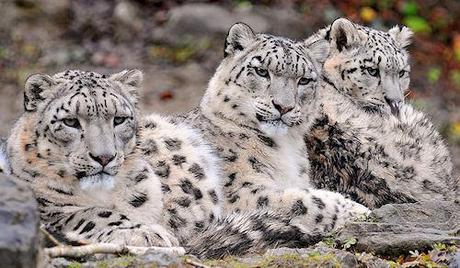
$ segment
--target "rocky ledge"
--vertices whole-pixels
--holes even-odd
[[[0,261],[1,267],[36,267],[38,258],[39,246],[39,219],[36,201],[32,192],[25,184],[19,181],[13,180],[4,174],[0,174]]]

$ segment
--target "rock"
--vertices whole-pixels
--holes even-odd
[[[366,253],[356,254],[343,250],[330,248],[325,243],[321,242],[311,247],[302,249],[282,248],[268,250],[264,256],[273,256],[278,257],[284,255],[288,255],[297,254],[308,262],[313,267],[316,262],[320,261],[319,266],[316,267],[335,267],[334,264],[340,264],[339,266],[344,268],[365,267],[389,267],[389,263],[387,261]]]
[[[216,36],[219,38],[223,38],[232,24],[239,22],[244,22],[250,25],[256,32],[265,32],[269,29],[267,20],[261,16],[252,13],[246,12],[229,11],[219,5],[199,3],[180,5],[172,9],[168,13],[169,18],[162,28],[159,28],[154,31],[154,39],[170,43],[176,43],[188,37],[203,37]]]
[[[115,21],[116,25],[115,29],[119,38],[125,39],[131,38],[142,29],[143,23],[141,18],[139,14],[139,9],[134,3],[127,1],[122,1],[115,5],[113,17],[114,16]]]
[[[101,0],[97,1],[71,1],[70,14],[72,18],[69,23],[69,27],[70,33],[83,37],[86,39],[92,39],[99,38],[104,35],[113,34],[113,24],[111,19],[113,14],[113,9],[114,9],[112,1],[106,0]]]
[[[78,264],[74,261],[63,258],[56,258],[49,260],[46,266],[49,267],[57,268],[78,267],[82,268],[103,267],[134,267],[180,267],[181,259],[174,255],[169,255],[164,253],[152,252],[146,252],[145,254],[137,256],[124,256],[116,257],[113,255],[102,255],[89,257],[84,260],[85,261],[81,260]]]
[[[0,174],[0,262],[2,267],[33,267],[37,266],[39,247],[39,233],[38,229],[39,223],[39,217],[37,209],[37,204],[33,194],[26,184],[20,181],[13,180],[4,174]]]
[[[320,16],[315,17],[311,17],[307,20],[300,13],[293,9],[283,8],[274,8],[262,6],[256,6],[246,12],[252,12],[256,14],[261,16],[267,20],[269,24],[268,28],[268,32],[271,34],[279,35],[300,40],[307,38],[310,35],[317,29],[312,26],[319,24],[321,28],[323,25],[316,21],[311,20],[321,20]],[[242,13],[245,11],[239,11]]]
[[[433,201],[408,204],[389,204],[373,211],[371,217],[375,218],[375,222],[353,222],[345,226],[338,235],[338,241],[343,244],[350,238],[357,238],[357,243],[353,246],[356,251],[374,252],[381,255],[388,256],[397,256],[401,254],[406,254],[411,250],[421,250],[430,248],[434,243],[451,243],[460,244],[460,204],[456,201],[449,202],[445,201]]]
[[[8,158],[6,152],[6,139],[2,138],[0,138],[0,174],[3,173],[9,174],[9,165]]]
[[[450,261],[449,268],[456,268],[460,267],[460,253],[456,253],[451,259]]]
[[[40,3],[40,7],[41,9],[46,15],[51,16],[58,16],[66,17],[70,11],[70,0],[62,0],[58,1],[52,0],[41,0]]]

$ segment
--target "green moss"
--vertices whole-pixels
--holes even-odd
[[[73,262],[71,263],[66,267],[71,268],[81,268],[81,264],[77,262]]]
[[[225,258],[217,260],[208,260],[204,261],[204,264],[213,267],[228,267],[243,268],[247,268],[250,266],[240,261],[235,257],[231,256]]]
[[[298,254],[288,254],[277,256],[271,256],[267,257],[260,262],[257,266],[262,268],[275,267],[326,267],[341,267],[341,264],[333,254],[325,254],[323,255],[317,252],[313,252],[306,256],[301,256]]]
[[[122,268],[132,266],[135,262],[136,258],[135,256],[127,255],[126,256],[122,256],[112,259],[101,261],[97,262],[95,266],[95,267],[100,268],[109,268],[113,267]]]
[[[209,260],[204,262],[204,264],[213,267],[229,267],[241,268],[258,267],[262,268],[283,267],[337,267],[335,268],[341,267],[341,264],[336,257],[332,254],[325,254],[323,255],[317,252],[315,252],[306,256],[302,256],[294,253],[290,253],[282,255],[270,256],[266,256],[254,263],[249,264],[241,261],[234,257],[228,257],[224,259],[220,260]]]

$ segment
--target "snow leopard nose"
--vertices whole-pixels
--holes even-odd
[[[281,105],[276,102],[274,101],[276,100],[272,100],[272,102],[275,108],[279,111],[281,115],[283,115],[294,109],[294,107],[292,106],[285,106]]]
[[[89,156],[94,160],[97,162],[103,167],[107,166],[115,157],[115,155],[104,154],[96,156],[91,153],[89,153]]]
[[[393,99],[386,97],[384,97],[385,101],[389,104],[391,111],[392,114],[398,117],[399,116],[400,108],[400,107],[403,102],[401,100],[397,99]]]

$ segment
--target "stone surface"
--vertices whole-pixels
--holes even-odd
[[[78,262],[78,267],[82,268],[99,267],[113,267],[111,268],[120,267],[178,267],[182,263],[181,259],[174,255],[170,255],[162,253],[154,252],[148,252],[144,254],[139,256],[127,256],[115,257],[112,255],[99,256],[99,260],[97,257],[89,257],[86,261],[82,262]],[[66,268],[75,264],[74,266],[77,266],[77,262],[64,258],[55,258],[50,260],[46,266],[56,268]]]
[[[153,35],[154,39],[168,43],[177,43],[191,37],[196,38],[206,38],[213,37],[219,40],[224,38],[230,26],[237,22],[243,22],[251,26],[255,32],[263,32],[282,35],[292,38],[305,38],[313,31],[309,25],[301,15],[293,10],[285,9],[279,9],[264,7],[259,7],[235,8],[230,10],[218,5],[201,3],[189,4],[176,7],[170,10],[168,14],[168,18],[164,26],[156,28]]]
[[[11,179],[4,174],[0,174],[0,261],[1,267],[36,267],[39,248],[39,233],[38,229],[39,223],[39,219],[36,202],[32,192],[24,183]]]
[[[387,261],[366,253],[356,254],[342,250],[328,247],[325,243],[321,242],[311,247],[299,249],[289,248],[280,248],[268,250],[264,255],[244,258],[240,259],[241,262],[246,264],[253,265],[257,267],[262,263],[270,263],[269,267],[276,267],[280,265],[283,267],[290,267],[288,265],[306,267],[341,267],[345,268],[366,267],[384,268],[389,267],[389,263]]]
[[[389,204],[373,211],[372,217],[375,222],[354,222],[347,225],[338,235],[338,239],[340,243],[344,243],[351,238],[356,238],[357,242],[354,246],[354,250],[370,252],[387,256],[397,256],[401,254],[406,254],[412,250],[418,250],[429,249],[434,243],[449,243],[460,244],[460,203],[457,201],[448,202],[433,201],[410,204]]]
[[[224,35],[228,30],[229,26],[237,22],[241,21],[251,25],[256,31],[266,31],[268,28],[268,22],[263,17],[253,14],[247,13],[245,18],[237,12],[229,11],[222,7],[217,5],[197,3],[198,4],[189,4],[176,7],[170,10],[169,14],[169,18],[163,30],[165,36],[182,36],[187,35],[200,36],[206,36],[218,34]]]

